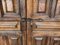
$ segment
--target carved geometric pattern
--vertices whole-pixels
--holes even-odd
[[[42,13],[46,12],[46,6],[47,0],[38,0],[37,11],[37,12],[41,12]]]
[[[4,10],[4,14],[9,13],[19,13],[19,2],[20,4],[19,0],[2,0],[3,10]]]
[[[14,1],[15,0],[5,0],[5,2],[6,12],[15,12]]]

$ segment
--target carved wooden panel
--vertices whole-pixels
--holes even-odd
[[[53,1],[54,0],[33,0],[32,9],[32,13],[31,17],[34,19],[39,19],[39,18],[43,20],[44,21],[48,20],[49,22],[51,20],[52,22],[51,18],[52,14],[51,16],[51,12]],[[54,5],[54,7],[55,7],[55,6]]]
[[[38,20],[39,18],[42,19],[43,21],[60,21],[60,14],[59,13],[60,13],[60,9],[59,9],[60,8],[60,0],[32,0],[31,1],[29,0],[27,1],[27,18],[31,18],[32,17],[32,19],[37,19]],[[29,3],[29,2],[31,2]],[[30,3],[31,3],[31,4]],[[29,4],[29,5],[28,5]]]
[[[38,10],[36,11],[41,12],[46,12],[46,4],[47,0],[38,0],[38,6],[37,4],[38,9],[37,7]]]
[[[46,11],[47,5],[47,0],[32,0],[34,1],[33,10],[34,8],[34,13],[36,13],[40,15],[42,14],[40,13],[45,13],[44,16],[46,13],[47,9]]]
[[[46,37],[36,37],[34,38],[33,39],[33,45],[46,45]]]
[[[46,28],[60,28],[60,22],[35,22],[35,21],[32,23],[33,29],[37,29]]]
[[[8,13],[17,13],[18,15],[19,11],[19,2],[20,4],[19,0],[2,0],[3,9],[5,14]]]
[[[0,30],[20,30],[21,29],[20,25],[20,21],[14,20],[16,21],[12,20],[14,21],[8,20],[4,20],[0,21]]]
[[[7,33],[7,32],[2,33],[4,32],[0,33],[0,45],[21,45],[21,35],[20,37],[21,34],[17,32],[13,33],[15,32],[11,32]]]

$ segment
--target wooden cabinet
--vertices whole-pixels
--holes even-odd
[[[60,45],[60,0],[0,0],[0,32],[2,31],[2,33],[0,33],[0,39],[1,41],[0,45]]]
[[[60,13],[59,15],[60,11],[59,12],[60,2],[59,4],[60,0],[27,0],[27,19],[30,21],[27,21],[27,28],[28,26],[27,31],[27,44],[30,45],[60,45]]]
[[[24,29],[22,27],[26,27],[24,23],[22,24],[21,23],[25,21],[22,21],[22,18],[25,18],[25,15],[27,15],[25,14],[25,0],[0,0],[0,45],[26,45],[26,31],[25,28]],[[23,25],[24,24],[24,25]],[[25,31],[24,31],[25,30]]]

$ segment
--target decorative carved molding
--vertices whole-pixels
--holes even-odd
[[[20,12],[19,13],[20,8],[19,10],[20,7],[20,3],[19,0],[2,0],[3,10],[4,10],[4,14],[19,14]]]
[[[37,12],[40,13],[45,13],[46,11],[47,5],[46,7],[47,3],[47,0],[38,0],[37,8]]]

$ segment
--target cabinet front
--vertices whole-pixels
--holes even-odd
[[[27,31],[27,36],[28,34],[27,38],[29,39],[28,44],[29,45],[60,45],[59,42],[60,44],[60,37],[59,39],[60,33],[60,0],[27,0],[27,19],[30,21],[27,21],[27,28],[28,26]],[[32,20],[29,20],[30,19]],[[54,38],[54,36],[55,36],[55,37]],[[33,42],[33,43],[32,44],[32,42]]]
[[[20,19],[20,12],[21,14],[20,9],[20,4],[21,6],[20,0],[0,0],[0,30],[20,30],[20,25],[21,19],[20,21],[21,17]]]
[[[60,13],[60,7],[59,9],[60,5],[60,0],[30,0],[32,1],[28,0],[27,3],[27,18],[38,19],[41,21],[60,21],[60,16],[59,11]]]

